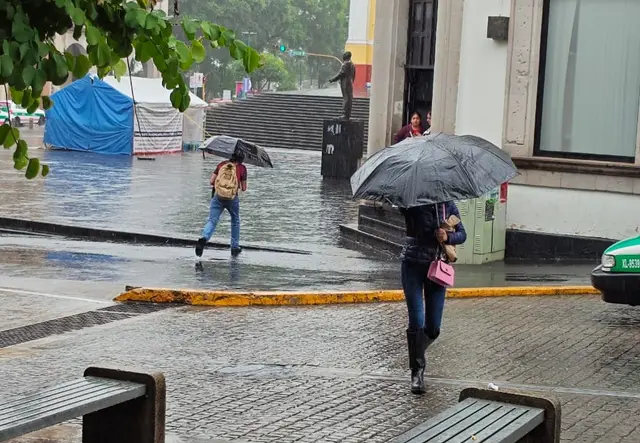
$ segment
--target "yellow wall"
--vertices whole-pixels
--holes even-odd
[[[367,37],[367,43],[349,43],[348,41],[344,49],[351,52],[354,64],[359,65],[371,65],[373,58],[373,45],[375,21],[375,14],[376,0],[369,0],[368,22]]]

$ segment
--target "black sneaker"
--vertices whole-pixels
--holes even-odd
[[[242,252],[242,248],[240,247],[236,247],[238,248],[232,248],[231,250],[231,254],[232,256],[236,256],[240,254]]]
[[[204,249],[207,242],[207,240],[203,237],[197,241],[197,242],[195,250],[195,253],[197,257],[201,257],[203,254]]]

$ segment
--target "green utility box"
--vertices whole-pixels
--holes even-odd
[[[498,188],[496,190],[482,197],[475,199],[455,202],[460,212],[462,221],[467,233],[467,241],[462,245],[457,245],[458,264],[479,264],[504,260],[506,232],[506,201],[501,201]]]

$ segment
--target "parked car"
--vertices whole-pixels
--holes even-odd
[[[46,120],[44,110],[37,109],[34,113],[30,113],[25,109],[10,100],[5,101],[0,101],[0,112],[8,113],[13,124],[19,127],[32,121],[43,127]]]
[[[0,107],[0,125],[9,122],[9,114],[8,112],[3,110]]]
[[[640,235],[616,243],[609,247],[603,254],[600,265],[592,271],[591,280],[594,287],[602,292],[602,299],[606,302],[611,303],[631,305],[635,306],[640,305]]]

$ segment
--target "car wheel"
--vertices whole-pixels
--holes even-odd
[[[41,116],[38,121],[38,125],[41,126],[43,126],[45,123],[45,117],[43,116]]]
[[[21,127],[21,121],[19,117],[15,117],[14,121],[14,125],[17,127]]]

